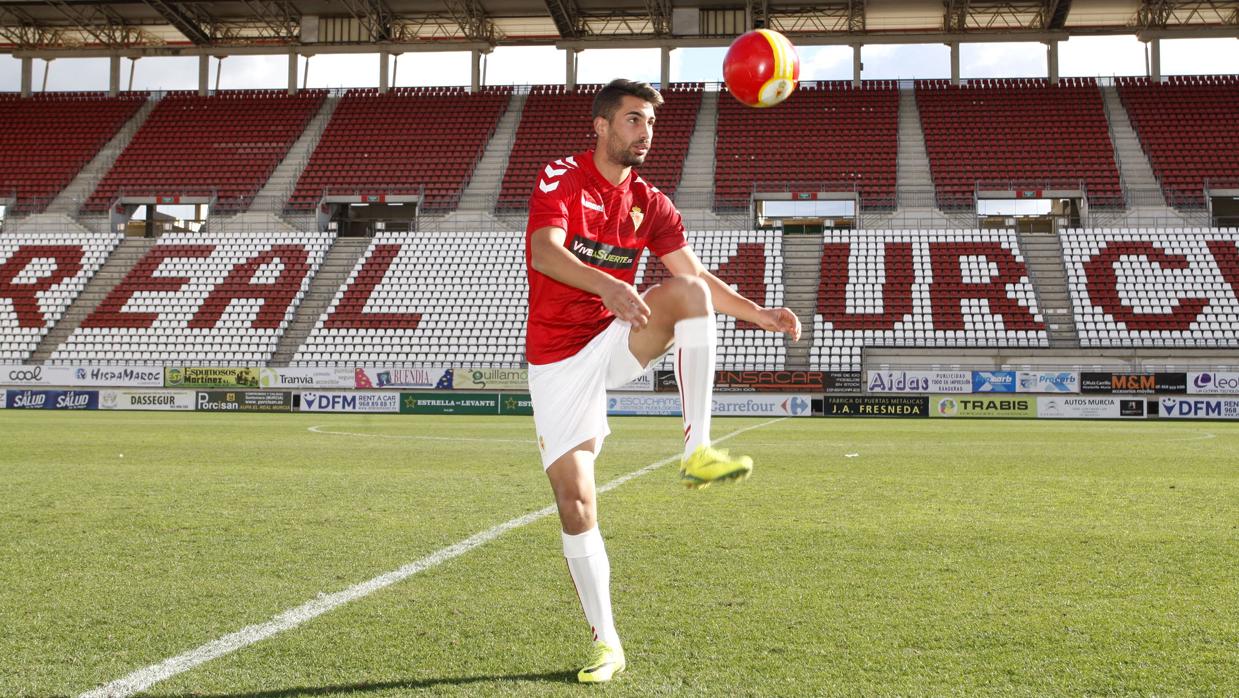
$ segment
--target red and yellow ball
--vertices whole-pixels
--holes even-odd
[[[733,41],[724,57],[723,66],[724,79],[731,94],[739,101],[749,106],[763,108],[774,106],[786,99],[795,89],[799,75],[799,60],[795,47],[785,36],[773,30],[759,29],[745,33]]]

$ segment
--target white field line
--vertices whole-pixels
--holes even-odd
[[[551,505],[495,526],[404,566],[338,592],[323,595],[302,605],[283,612],[264,623],[248,626],[184,653],[138,670],[120,679],[81,694],[80,698],[125,698],[200,665],[299,626],[321,615],[460,556],[495,539],[507,532],[531,524],[556,512],[555,506]],[[676,455],[653,463],[609,481],[597,489],[597,493],[604,493],[667,464],[678,461],[680,456]],[[737,430],[716,439],[716,443],[787,419],[779,418]]]
[[[504,443],[512,443],[533,444],[537,441],[530,439],[525,440],[477,437],[447,437],[441,436],[407,435],[375,434],[354,432],[324,430],[327,425],[309,426],[308,431],[319,434],[330,435],[343,435],[375,438],[444,441]]]

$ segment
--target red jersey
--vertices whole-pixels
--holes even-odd
[[[545,227],[557,227],[566,231],[565,247],[582,262],[630,284],[634,283],[638,263],[645,247],[660,258],[687,245],[681,216],[667,197],[632,171],[618,187],[606,180],[593,163],[593,150],[551,162],[541,171],[530,200],[525,253],[529,286],[529,312],[526,339],[526,357],[530,364],[548,364],[573,356],[608,326],[614,317],[598,296],[560,282],[533,269],[531,262],[531,233]]]

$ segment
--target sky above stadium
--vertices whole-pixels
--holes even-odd
[[[1107,37],[1076,37],[1059,45],[1060,76],[1146,75],[1145,45],[1132,36]],[[870,45],[863,48],[863,79],[947,78],[950,74],[950,52],[944,44],[921,45]],[[1046,77],[1046,47],[1039,43],[964,44],[961,48],[961,75],[966,78],[999,77]],[[565,53],[552,47],[497,48],[484,62],[484,83],[493,85],[562,83],[565,78]],[[1233,39],[1162,40],[1162,74],[1239,74],[1239,40]],[[655,81],[659,80],[659,53],[657,49],[590,50],[579,54],[578,79],[579,83],[604,83],[618,76]],[[308,87],[373,87],[378,85],[378,58],[376,54],[322,55],[300,59],[299,82],[308,79]],[[465,53],[404,54],[393,62],[394,84],[400,86],[469,84],[469,55]],[[210,82],[214,87],[218,70],[221,89],[279,88],[287,85],[288,65],[285,56],[233,56],[221,61],[211,60]],[[40,91],[45,81],[48,91],[106,90],[109,64],[106,59],[58,59],[49,63],[34,61],[33,88]],[[140,58],[132,68],[132,88],[142,90],[197,89],[197,58]],[[851,79],[852,70],[851,47],[801,47],[803,80]],[[672,53],[672,81],[721,81],[721,60],[726,49],[678,49]],[[0,91],[20,90],[20,62],[8,55],[0,55]],[[130,87],[131,61],[124,59],[121,68],[122,90]]]

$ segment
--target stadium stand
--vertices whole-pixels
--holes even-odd
[[[523,234],[515,232],[453,233],[380,232],[373,241],[294,356],[290,365],[381,366],[406,365],[449,365],[464,362],[480,367],[518,367],[523,365],[525,320],[527,313]]]
[[[1202,205],[1205,179],[1227,179],[1232,189],[1239,178],[1239,76],[1171,76],[1168,83],[1154,83],[1147,78],[1121,77],[1117,79],[1117,89],[1168,203],[1173,206]]]
[[[1068,230],[1061,238],[1076,326],[1083,347],[1181,347],[1204,348],[1239,347],[1239,229]]]
[[[869,347],[1048,347],[1046,326],[1014,231],[829,231],[823,237],[818,302],[814,320],[814,345],[810,350],[810,367],[816,370],[860,370],[862,349]]]
[[[590,117],[592,102],[601,85],[582,85],[574,92],[566,92],[563,85],[540,85],[532,87],[523,109],[514,144],[504,176],[497,206],[500,211],[525,210],[538,173],[547,163],[594,147],[595,139]],[[673,199],[681,177],[683,165],[700,107],[703,85],[699,83],[673,83],[661,91],[666,103],[657,112],[653,142],[645,164],[639,170],[641,176]]]
[[[917,80],[915,89],[938,205],[945,210],[973,207],[978,181],[1000,189],[1075,187],[1083,182],[1091,206],[1122,207],[1123,196],[1101,92],[1092,78],[1064,78],[1054,87],[1044,79],[975,79],[954,87],[948,80]]]
[[[688,235],[689,242],[706,268],[750,299],[767,306],[778,307],[784,304],[782,232],[767,230],[723,230],[719,231],[691,231]],[[782,336],[767,332],[750,323],[742,322],[718,313],[718,369],[756,369],[771,370],[784,368],[786,359],[786,344]],[[669,273],[658,259],[646,253],[638,266],[637,287],[642,292],[666,278]],[[670,369],[672,365],[669,354],[658,363],[657,368]]]
[[[824,185],[841,190],[859,189],[864,209],[893,208],[896,178],[899,93],[894,81],[869,81],[854,89],[849,82],[802,83],[793,94],[775,109],[753,109],[726,95],[720,95],[718,109],[714,209],[721,211],[747,210],[755,185],[776,191]]]
[[[0,94],[0,194],[0,198],[16,195],[11,213],[36,213],[44,210],[51,201],[141,107],[149,95],[143,92],[129,92],[113,98],[103,93],[44,93],[25,98],[13,93]]]
[[[51,364],[79,363],[139,365],[216,365],[261,366],[268,362],[333,239],[331,233],[175,233],[165,234],[50,357]]]
[[[38,232],[29,233],[7,233],[0,236],[0,362],[20,362],[30,358],[40,340],[62,317],[120,241],[120,234]]]
[[[291,96],[280,90],[239,90],[205,96],[184,92],[169,93],[159,102],[82,209],[88,212],[104,212],[118,195],[218,195],[215,212],[243,212],[325,100],[326,90],[307,90]]]
[[[454,209],[510,99],[511,87],[492,87],[472,95],[463,88],[407,88],[380,93],[375,89],[351,89],[343,96],[299,180],[287,208],[294,210],[313,210],[326,189],[338,194],[421,193],[424,186],[423,211],[449,211]]]

